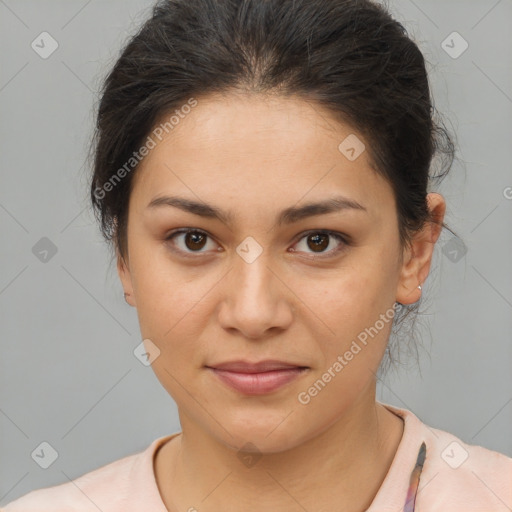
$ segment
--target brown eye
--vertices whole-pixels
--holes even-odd
[[[345,248],[348,244],[344,237],[337,233],[328,231],[313,231],[304,234],[297,245],[303,244],[303,249],[293,249],[293,253],[297,251],[316,254],[322,257],[329,257],[334,255]],[[334,239],[339,243],[330,243]],[[305,239],[305,243],[301,242]]]
[[[185,234],[184,242],[187,248],[191,250],[199,250],[205,246],[206,242],[206,237],[203,233],[197,232],[189,232]]]
[[[208,245],[208,239],[210,238],[208,234],[200,230],[194,229],[183,229],[173,232],[164,239],[172,245],[172,250],[178,252],[188,255],[193,253],[197,253],[201,254],[207,252],[202,250],[204,248]]]
[[[308,241],[308,247],[312,249],[313,251],[318,252],[322,252],[328,247],[329,243],[329,235],[322,233],[318,234],[310,235],[307,237]]]

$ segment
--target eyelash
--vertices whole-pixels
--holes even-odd
[[[310,235],[315,234],[321,234],[330,236],[341,242],[340,246],[325,253],[313,253],[312,259],[332,258],[333,257],[345,249],[350,244],[346,236],[334,231],[324,230],[309,230],[309,231],[302,233],[295,244]],[[178,234],[196,233],[212,238],[208,233],[200,229],[194,228],[184,228],[171,232],[165,239],[166,242],[171,242]],[[173,247],[172,250],[190,258],[196,258],[203,253],[196,251],[197,256],[192,252],[187,252]],[[296,253],[300,251],[292,251]]]

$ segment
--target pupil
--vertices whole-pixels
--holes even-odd
[[[315,251],[319,248],[321,249],[325,249],[328,245],[328,235],[324,234],[316,234],[310,236],[309,239],[315,241],[313,246],[309,246],[309,243],[308,245],[311,249]],[[323,238],[323,243],[318,243],[320,238]],[[322,251],[318,251],[316,252],[320,252]]]
[[[205,246],[205,241],[206,237],[202,234],[197,232],[191,232],[186,234],[186,238],[185,241],[188,248],[192,250],[196,249],[200,249]],[[190,246],[188,242],[192,240],[192,244],[199,244],[197,245]]]

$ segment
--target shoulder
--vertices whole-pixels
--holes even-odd
[[[0,508],[0,512],[53,512],[64,509],[68,512],[96,512],[100,510],[112,512],[125,512],[140,504],[134,504],[134,495],[143,499],[139,490],[143,489],[153,491],[150,485],[153,477],[152,466],[152,455],[157,447],[170,437],[166,436],[155,440],[144,450],[116,460],[67,482],[57,485],[34,490]]]
[[[479,446],[466,443],[454,435],[438,429],[429,428],[432,436],[430,444],[431,452],[429,456],[430,460],[425,476],[426,480],[431,488],[428,492],[430,496],[430,500],[447,510],[458,507],[467,511],[486,510],[491,511],[510,511],[512,507],[512,459],[504,454]]]
[[[68,512],[85,512],[103,510],[113,510],[112,498],[124,494],[129,473],[138,455],[131,455],[110,463],[83,475],[71,481],[50,487],[36,489],[13,501],[0,510],[4,512],[48,512],[55,510],[59,507],[65,507]]]
[[[411,411],[401,410],[405,417],[413,427],[414,435],[426,442],[427,449],[416,502],[416,512],[426,512],[432,510],[463,511],[510,512],[512,508],[512,458],[498,452],[479,446],[467,443],[450,433],[424,424]]]

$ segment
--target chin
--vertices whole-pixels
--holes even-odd
[[[218,425],[210,425],[215,431],[214,435],[220,442],[234,450],[258,453],[278,453],[293,448],[302,442],[307,436],[306,432],[298,431],[299,426],[296,421],[290,421],[294,415],[290,413],[292,407],[284,411],[265,412],[257,411],[243,414],[239,409],[232,418],[228,414],[224,414],[222,424],[223,428]],[[304,429],[304,421],[299,428]]]

